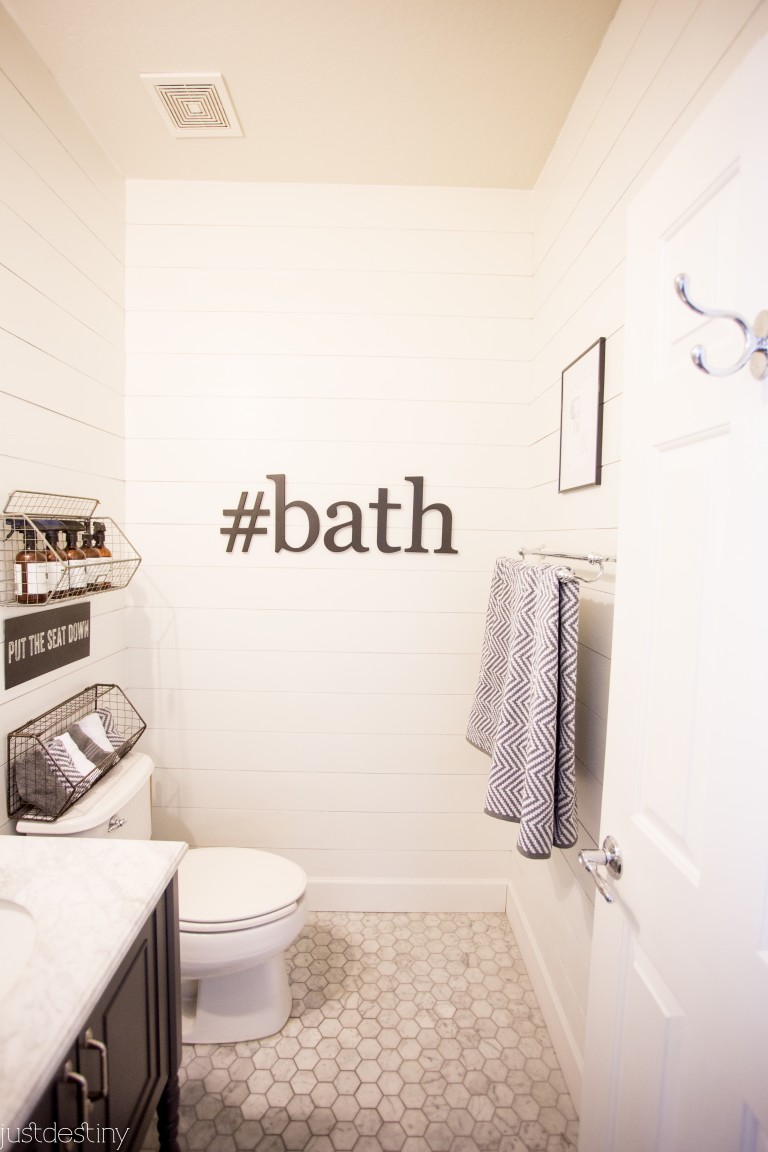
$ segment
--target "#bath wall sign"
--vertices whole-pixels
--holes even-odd
[[[321,537],[321,517],[313,505],[299,498],[286,502],[286,474],[268,474],[266,478],[273,483],[274,516],[271,521],[273,509],[264,505],[265,492],[261,489],[251,500],[248,491],[241,492],[238,507],[222,510],[227,525],[220,528],[220,533],[227,538],[226,552],[232,552],[240,539],[242,552],[248,552],[254,536],[266,536],[272,526],[275,552],[303,552],[314,546]],[[441,545],[433,550],[436,554],[458,554],[458,550],[452,546],[452,511],[445,503],[424,504],[424,477],[407,475],[404,480],[412,485],[411,504],[411,544],[404,549],[388,541],[388,516],[390,511],[401,510],[402,504],[390,502],[388,488],[378,488],[376,500],[369,503],[368,507],[376,512],[376,549],[383,553],[426,553],[430,551],[422,542],[424,519],[429,514],[431,526],[441,526]],[[327,519],[333,522],[322,534],[322,543],[327,550],[339,553],[351,550],[361,553],[371,551],[371,545],[364,543],[362,508],[356,503],[348,500],[338,500],[325,509]],[[286,537],[286,511],[297,509],[304,516],[303,538],[300,542],[289,543]]]

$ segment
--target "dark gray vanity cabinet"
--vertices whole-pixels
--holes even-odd
[[[175,877],[136,937],[101,999],[79,1032],[56,1077],[42,1096],[30,1120],[40,1131],[38,1147],[50,1149],[51,1143],[42,1138],[42,1129],[56,1124],[59,1129],[84,1131],[88,1123],[90,1140],[72,1138],[71,1148],[97,1146],[100,1152],[130,1152],[140,1149],[150,1123],[156,1114],[162,1152],[177,1152],[178,1108],[178,1071],[181,1055],[181,1025],[177,885]],[[60,1146],[66,1148],[68,1142],[60,1140]]]

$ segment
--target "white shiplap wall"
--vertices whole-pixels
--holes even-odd
[[[535,190],[534,300],[532,333],[530,493],[531,543],[576,552],[616,552],[620,483],[626,211],[635,191],[712,92],[755,40],[768,31],[767,5],[750,0],[623,0]],[[595,886],[576,861],[577,849],[556,854],[543,868],[530,868],[522,858],[512,855],[508,909],[574,1098],[579,1096]],[[581,826],[580,847],[598,842],[609,688],[614,587],[621,574],[621,558],[600,582],[582,590],[578,682],[577,745]],[[602,486],[568,494],[557,494],[560,371],[600,336],[607,337]]]
[[[530,386],[530,194],[496,191],[136,182],[128,185],[127,284],[129,535],[140,541],[146,561],[131,590],[129,682],[131,696],[151,724],[146,742],[158,762],[155,791],[157,833],[201,844],[243,844],[275,849],[302,863],[313,880],[314,900],[336,907],[503,907],[510,829],[481,814],[488,762],[465,743],[464,732],[475,681],[492,561],[511,544],[526,515],[525,456],[530,437]],[[304,553],[274,552],[274,514],[247,554],[225,551],[222,510],[262,488],[274,513],[273,473],[287,475],[287,498],[309,501],[322,513],[333,501],[350,500],[363,507],[367,553],[331,553],[319,544]],[[426,477],[425,500],[451,506],[457,555],[385,553],[376,550],[374,502],[381,486],[403,510],[390,512],[388,540],[404,548],[410,543],[411,475]],[[423,537],[431,549],[440,543],[435,513]]]
[[[124,509],[124,402],[123,319],[124,183],[2,8],[0,8],[0,359],[0,508],[15,488],[98,498],[104,513],[120,523]],[[92,683],[122,681],[124,638],[124,593],[109,593],[92,600],[92,634],[90,658],[2,693],[0,716],[2,730],[3,792],[0,833],[10,833],[5,801],[6,733]],[[31,609],[0,608],[0,620]]]
[[[521,544],[611,550],[615,545],[619,486],[625,210],[635,187],[757,36],[766,34],[766,5],[755,0],[624,0],[532,198],[525,194],[452,190],[136,184],[130,193],[130,532],[146,559],[131,592],[129,670],[122,676],[123,614],[119,595],[94,599],[94,655],[88,663],[3,695],[4,731],[95,679],[121,680],[151,721],[146,744],[158,757],[158,831],[202,842],[258,843],[296,857],[314,877],[367,878],[359,903],[385,898],[376,884],[402,880],[414,903],[497,901],[497,878],[509,879],[509,907],[574,1096],[578,1091],[593,894],[566,852],[535,868],[509,851],[508,829],[479,815],[488,763],[463,742],[492,558]],[[109,165],[6,17],[0,13],[0,205],[3,381],[1,398],[3,486],[93,494],[118,521],[123,508],[121,323],[122,187]],[[290,499],[370,501],[382,485],[398,500],[404,475],[425,474],[428,498],[452,505],[459,556],[280,554],[255,546],[249,556],[223,554],[220,512],[271,472],[287,473]],[[600,333],[608,338],[603,484],[599,490],[556,496],[559,371]],[[610,577],[583,594],[579,686],[580,803],[585,843],[598,838],[614,583]],[[319,897],[353,899],[348,886],[326,883]],[[390,539],[407,544],[408,532],[393,516]]]

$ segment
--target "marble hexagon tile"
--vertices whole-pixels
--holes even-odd
[[[576,1114],[509,924],[501,914],[314,913],[287,956],[294,999],[291,1017],[280,1035],[244,1044],[185,1046],[182,1073],[181,1146],[195,1152],[444,1152],[576,1152]],[[157,1147],[153,1133],[146,1148]]]

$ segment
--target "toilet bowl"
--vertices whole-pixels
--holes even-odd
[[[185,1042],[227,1043],[270,1036],[281,1029],[289,1016],[292,1003],[284,955],[301,930],[306,920],[306,874],[291,861],[253,848],[190,848],[179,869],[180,944],[182,983],[182,1029]]]
[[[182,991],[182,1040],[189,1043],[229,1043],[264,1038],[281,1030],[291,1012],[291,996],[284,953],[300,933],[306,918],[306,875],[297,863],[252,847],[189,848],[179,867],[179,914]],[[64,835],[148,839],[151,835],[150,779],[154,766],[149,756],[133,751],[54,822],[23,819],[17,822],[17,832],[29,835]]]

